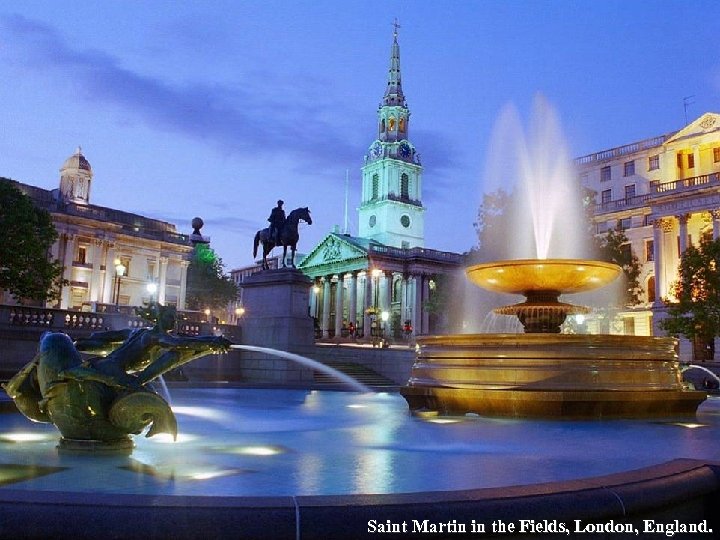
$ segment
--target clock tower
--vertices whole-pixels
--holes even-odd
[[[387,86],[378,111],[378,132],[376,140],[371,144],[362,169],[362,196],[359,211],[359,236],[377,241],[388,246],[403,248],[424,247],[424,208],[421,201],[421,187],[422,167],[416,149],[408,139],[410,113],[401,87],[400,58],[396,22],[393,38]]]

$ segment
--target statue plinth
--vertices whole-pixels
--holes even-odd
[[[259,346],[268,347],[289,351],[307,348],[314,344],[314,333],[313,322],[308,312],[309,294],[312,281],[298,270],[289,268],[259,272],[250,276],[241,283],[244,311],[242,322],[243,343]]]

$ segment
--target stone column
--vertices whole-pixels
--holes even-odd
[[[716,209],[710,211],[712,219],[713,235],[713,240],[717,240],[720,236],[720,209]]]
[[[350,272],[349,290],[348,313],[348,322],[352,322],[353,324],[357,325],[357,288],[358,272]]]
[[[341,332],[343,320],[344,282],[344,273],[339,273],[336,285],[335,304],[335,338],[337,339],[341,337]]]
[[[177,310],[184,310],[186,306],[187,280],[187,273],[190,262],[186,260],[182,260],[180,263],[180,290],[178,295],[177,306]]]
[[[390,311],[392,302],[392,272],[384,272],[380,278],[381,281],[380,286],[380,297],[379,302],[381,311]]]
[[[423,287],[422,296],[424,301],[428,300],[430,296],[429,287],[430,278],[426,277],[423,281]],[[429,314],[426,310],[421,310],[423,323],[423,333],[429,333]]]
[[[664,291],[664,286],[665,274],[663,270],[663,263],[662,259],[664,255],[664,251],[662,245],[664,238],[664,232],[668,225],[665,219],[660,218],[653,221],[653,252],[655,280],[655,299],[654,306],[659,307],[663,306],[662,298]]]
[[[363,325],[364,339],[370,339],[370,330],[371,318],[367,311],[373,306],[373,281],[369,267],[365,274],[363,308]]]
[[[416,275],[413,280],[414,305],[413,306],[413,318],[412,322],[415,336],[424,332],[422,324],[423,322],[423,316],[422,306],[424,285],[423,282],[426,279],[421,275]]]
[[[108,243],[105,259],[105,269],[102,302],[106,304],[111,304],[113,301],[114,290],[115,268],[114,262],[116,254],[116,251],[113,243]]]
[[[689,214],[684,214],[676,216],[679,223],[679,257],[681,257],[686,250],[688,246],[688,232],[687,223],[689,218]]]
[[[318,317],[318,305],[319,285],[317,279],[314,279],[311,288],[310,292],[309,305],[309,312],[311,317],[316,318]]]
[[[92,251],[91,255],[92,267],[93,265],[89,286],[89,302],[98,302],[102,301],[102,283],[101,266],[103,246],[104,242],[101,240],[93,240],[91,243]]]
[[[63,272],[63,278],[68,281],[72,281],[73,268],[72,264],[75,256],[75,242],[76,238],[74,234],[67,233],[65,236],[65,248],[63,260],[64,269]],[[60,309],[68,309],[71,296],[71,286],[68,284],[62,288],[60,305]]]
[[[157,286],[157,302],[162,305],[164,305],[166,300],[167,271],[169,261],[168,257],[160,257],[160,264],[158,281]]]
[[[400,319],[401,325],[404,324],[405,320],[409,318],[408,315],[408,300],[407,296],[408,292],[408,279],[407,274],[403,273],[400,278],[400,291],[401,289],[400,298]]]
[[[321,329],[323,338],[329,338],[329,327],[330,307],[331,285],[331,276],[324,276],[323,293],[322,316]]]

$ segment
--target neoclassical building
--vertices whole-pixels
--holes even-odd
[[[657,331],[657,323],[663,316],[663,298],[672,298],[672,284],[676,279],[680,256],[689,245],[696,244],[704,237],[718,238],[720,234],[720,114],[706,113],[678,131],[595,153],[576,159],[581,183],[597,193],[594,217],[598,234],[619,226],[624,229],[633,250],[642,264],[641,283],[645,291],[642,305],[622,314],[624,332],[650,336]]]
[[[91,310],[102,309],[104,305],[140,305],[152,299],[181,309],[185,309],[186,278],[192,246],[188,235],[178,233],[174,224],[119,210],[95,205],[90,203],[93,180],[93,170],[80,148],[65,161],[61,168],[59,189],[49,190],[13,181],[14,185],[31,198],[37,206],[49,211],[59,238],[52,247],[52,256],[64,265],[63,277],[70,283],[62,289],[59,303],[48,307]],[[10,302],[10,298],[0,298],[5,302]]]
[[[377,134],[369,148],[362,171],[361,203],[358,209],[358,237],[332,231],[308,254],[298,268],[314,281],[310,312],[318,321],[323,337],[336,336],[344,324],[352,324],[368,337],[372,317],[378,317],[384,312],[387,318],[383,328],[388,332],[409,320],[415,335],[433,331],[433,317],[425,308],[435,287],[438,274],[450,273],[460,265],[462,255],[424,248],[424,207],[422,201],[422,167],[419,153],[409,139],[410,113],[402,88],[399,44],[394,31],[387,85],[378,111]]]

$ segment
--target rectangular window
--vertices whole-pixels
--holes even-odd
[[[76,260],[75,262],[82,264],[87,264],[87,247],[85,246],[79,246],[78,248]]]
[[[682,169],[684,168],[684,164],[683,155],[682,153],[677,153],[676,158],[676,162],[677,168]]]
[[[611,168],[610,166],[606,166],[601,168],[600,174],[600,178],[601,182],[607,181],[611,180]]]
[[[625,200],[629,200],[635,197],[636,193],[636,188],[635,184],[625,185]]]
[[[645,243],[645,261],[648,262],[653,262],[654,260],[654,240],[646,240]]]
[[[653,155],[648,158],[648,170],[655,170],[659,169],[660,165],[659,159],[659,155]]]
[[[624,175],[625,177],[632,176],[635,174],[635,161],[633,160],[634,161],[629,161],[624,163]]]
[[[617,224],[617,228],[624,230],[626,230],[630,228],[632,223],[631,218],[626,218],[618,220]]]
[[[606,189],[608,190],[603,190],[601,193],[601,204],[606,204],[612,201],[612,190],[610,189]]]
[[[713,148],[713,159],[714,163],[716,163],[720,162],[720,147],[715,147],[717,148]]]
[[[152,281],[155,279],[156,275],[156,265],[155,261],[148,260],[147,263],[147,280]]]
[[[688,154],[687,156],[688,164],[688,168],[690,169],[694,168],[695,163],[694,162],[694,154]]]

